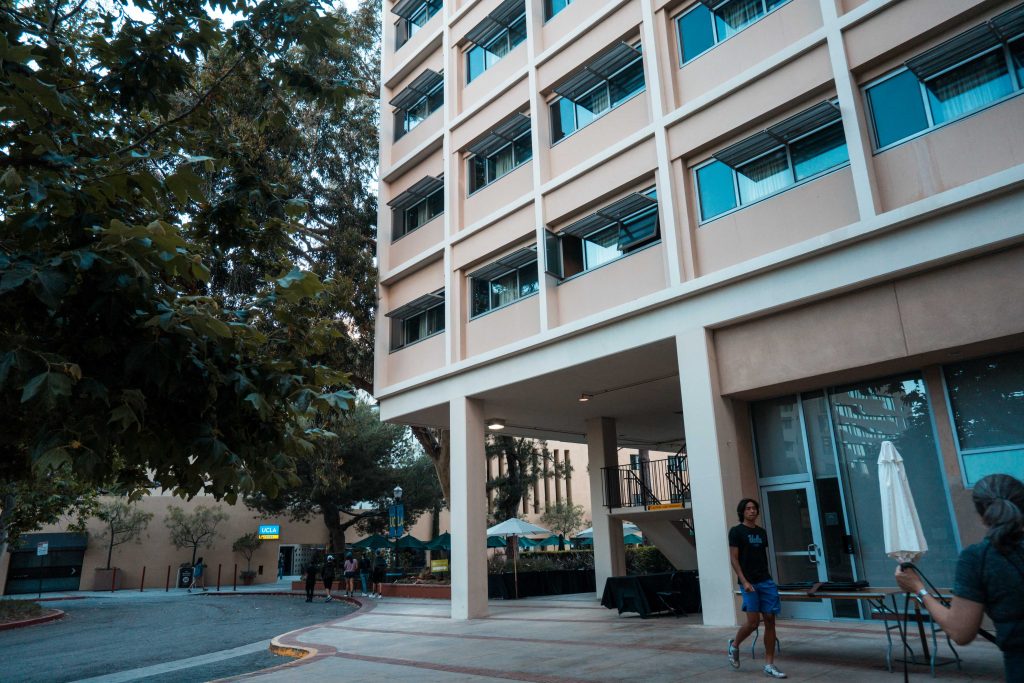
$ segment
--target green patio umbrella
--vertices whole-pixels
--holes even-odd
[[[487,539],[487,548],[503,548],[507,546],[507,542],[504,538],[497,536],[489,536]]]
[[[548,537],[537,542],[537,546],[558,546],[560,540],[558,535],[552,535]]]
[[[518,542],[519,546],[523,548],[532,548],[538,546],[540,542],[524,537],[519,537]]]
[[[364,549],[374,550],[391,548],[392,543],[385,537],[378,534],[374,534],[350,545],[351,548],[356,549]]]
[[[423,550],[427,549],[427,544],[410,535],[406,535],[397,540],[394,545],[394,549],[402,549]]]
[[[449,532],[446,532],[426,543],[427,550],[451,550],[451,537]]]
[[[629,534],[624,537],[623,542],[627,545],[640,545],[643,543],[643,539],[639,536],[635,534]]]

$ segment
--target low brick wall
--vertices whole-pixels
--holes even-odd
[[[450,585],[444,584],[409,584],[393,583],[393,584],[382,584],[382,595],[386,597],[424,598],[429,599],[443,599],[450,600],[451,596],[451,590]]]

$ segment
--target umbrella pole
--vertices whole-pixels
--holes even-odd
[[[518,576],[517,569],[518,547],[517,536],[513,535],[513,550],[514,572],[514,578],[515,598],[518,599],[519,598],[518,591]]]

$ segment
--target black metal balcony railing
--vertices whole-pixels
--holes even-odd
[[[691,505],[691,491],[686,455],[675,455],[663,460],[644,461],[636,463],[602,468],[604,479],[604,505],[610,508],[633,507],[641,507],[649,509],[655,506],[662,507],[685,507]]]

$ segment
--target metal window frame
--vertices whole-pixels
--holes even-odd
[[[764,13],[759,17],[731,35],[724,38],[719,38],[717,25],[715,21],[715,11],[733,0],[697,0],[685,10],[676,15],[672,19],[676,29],[677,45],[679,68],[694,61],[724,42],[740,34],[772,13],[789,4],[790,0],[785,1],[769,9],[767,0],[761,0],[762,8]],[[711,14],[711,33],[713,42],[710,47],[687,60],[684,59],[682,44],[681,20],[683,16],[693,11],[698,5],[705,5]]]
[[[521,278],[520,273],[523,268],[531,264],[536,264],[538,272],[538,283],[540,275],[539,257],[536,245],[532,245],[517,250],[499,259],[468,274],[466,278],[470,281],[469,312],[469,320],[473,320],[500,309],[504,308],[536,294],[532,293],[524,296],[521,292]],[[505,304],[494,305],[491,298],[490,284],[501,277],[514,272],[516,276],[516,286],[513,299]],[[474,281],[486,282],[488,286],[488,306],[485,310],[473,313],[473,300],[472,285]]]

